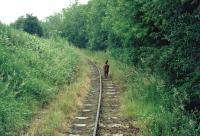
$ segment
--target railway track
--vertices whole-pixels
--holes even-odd
[[[119,113],[119,109],[120,105],[119,100],[119,92],[116,90],[114,85],[111,79],[102,79],[100,70],[98,68],[93,62],[90,61],[88,62],[91,68],[91,87],[83,103],[83,107],[81,108],[73,121],[69,129],[66,133],[66,136],[134,136],[138,131],[138,129],[134,127],[125,121],[120,118]]]

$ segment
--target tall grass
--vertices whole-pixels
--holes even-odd
[[[41,118],[39,119],[36,118],[31,124],[30,128],[26,134],[24,135],[29,136],[60,136],[65,135],[65,133],[68,127],[71,120],[75,114],[78,108],[83,103],[81,103],[85,95],[89,89],[90,84],[90,80],[89,75],[90,77],[88,65],[85,65],[86,61],[81,61],[85,63],[80,64],[84,67],[80,67],[79,75],[75,82],[71,84],[68,86],[64,86],[62,90],[64,90],[63,91],[59,93],[55,100],[48,106],[48,108],[42,111],[43,114],[38,116]]]
[[[155,74],[151,73],[147,70],[142,69],[122,63],[118,62],[107,53],[99,52],[92,53],[87,51],[87,55],[99,64],[101,68],[107,58],[111,67],[110,73],[112,78],[117,85],[121,90],[122,93],[121,98],[121,116],[122,116],[130,121],[136,126],[140,127],[140,131],[139,135],[165,136],[195,136],[200,135],[200,128],[197,121],[195,117],[187,114],[181,110],[185,107],[181,107],[176,103],[177,95],[185,95],[178,92],[176,88],[167,88],[166,86],[165,79],[159,75],[159,73]]]
[[[73,49],[68,46],[61,40],[47,40],[32,36],[23,32],[12,29],[3,25],[0,25],[0,135],[7,136],[11,136],[20,135],[21,131],[28,127],[27,125],[35,114],[43,107],[44,107],[51,101],[55,98],[59,91],[62,86],[72,83],[76,79],[77,73],[79,70],[80,59],[79,55],[75,53]]]

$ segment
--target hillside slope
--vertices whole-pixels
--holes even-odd
[[[29,35],[23,32],[12,29],[3,25],[0,25],[0,135],[9,136],[20,135],[21,130],[28,127],[27,125],[31,120],[32,118],[40,109],[45,107],[48,103],[54,99],[63,85],[69,84],[75,80],[77,76],[77,72],[79,71],[78,65],[80,64],[80,58],[78,54],[74,52],[74,49],[70,48],[67,44],[60,40],[49,40],[41,39],[37,37]]]

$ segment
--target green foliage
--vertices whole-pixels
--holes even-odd
[[[28,33],[37,35],[41,37],[43,34],[43,30],[41,25],[40,22],[36,16],[31,15],[27,14],[26,17],[22,16],[18,18],[16,22],[14,24],[10,24],[13,26],[18,29],[21,29]]]
[[[167,88],[165,81],[157,74],[152,74],[145,70],[131,67],[126,65],[122,63],[113,63],[112,61],[111,66],[115,68],[111,69],[112,72],[112,76],[119,76],[117,80],[122,83],[125,88],[125,92],[123,93],[122,106],[122,115],[129,119],[132,119],[137,126],[141,128],[141,135],[148,135],[159,136],[157,135],[166,136],[195,136],[200,134],[200,130],[197,119],[195,114],[189,114],[184,111],[184,107],[183,103],[179,105],[178,99],[183,101],[183,98],[180,99],[180,96],[186,96],[187,94],[180,93],[176,88],[171,89]],[[148,128],[147,132],[144,132],[146,128]]]
[[[69,84],[75,80],[77,71],[78,71],[79,57],[73,50],[74,49],[68,47],[64,41],[60,40],[54,41],[53,39],[47,40],[41,39],[30,35],[20,31],[18,31],[2,25],[0,25],[0,135],[7,136],[21,135],[19,132],[28,127],[27,125],[30,120],[35,113],[41,108],[47,105],[50,101],[54,99],[60,88],[65,84]]]
[[[157,93],[160,93],[157,101],[165,110],[159,114],[155,114],[154,118],[158,115],[158,120],[154,121],[154,125],[150,125],[152,131],[152,135],[169,135],[175,133],[179,135],[187,134],[196,135],[196,129],[193,134],[193,129],[199,125],[200,101],[200,87],[199,83],[200,77],[200,49],[199,45],[200,41],[200,0],[116,0],[112,1],[106,0],[92,0],[86,5],[75,5],[63,11],[63,29],[57,29],[62,31],[62,36],[67,38],[71,42],[80,47],[85,47],[94,50],[104,50],[117,59],[128,64],[136,66],[150,73],[156,73],[164,78],[165,86],[159,92],[156,88],[160,84],[156,82],[151,82],[151,79],[146,79],[151,83],[147,85],[142,85],[142,90],[138,89],[141,94],[138,94],[132,98],[128,99],[128,101],[132,101],[137,95],[140,107],[148,103],[149,98],[152,102],[155,98]],[[190,125],[186,122],[190,119],[197,123],[194,127],[189,127]],[[165,115],[171,117],[169,123],[166,123]],[[133,87],[129,89],[129,93],[135,92]],[[150,108],[146,107],[148,109],[152,108],[155,102],[149,104]],[[175,119],[180,115],[183,119]],[[183,130],[188,127],[187,133]],[[87,39],[84,43],[81,39]],[[148,110],[153,113],[155,110]],[[177,124],[172,122],[180,122]],[[165,101],[171,101],[169,103]]]
[[[177,98],[181,96],[186,96],[185,92],[181,92],[176,88],[168,88],[165,79],[158,73],[151,73],[145,69],[140,69],[122,62],[118,61],[107,53],[99,52],[91,52],[87,51],[86,53],[101,67],[106,59],[109,59],[110,71],[111,77],[118,87],[123,88],[121,114],[128,119],[133,121],[135,126],[139,127],[140,131],[138,135],[169,136],[196,136],[200,134],[200,128],[198,124],[198,118],[196,118],[194,114],[186,113],[184,110],[184,105],[177,102]]]
[[[64,23],[63,25],[63,19],[62,21],[63,14],[57,13],[53,15],[46,18],[47,19],[43,22],[41,22],[41,23],[43,30],[43,34],[44,34],[43,36],[48,38],[48,37],[52,38],[50,37],[56,37],[61,34],[63,27]]]
[[[65,30],[61,32],[61,36],[67,38],[69,42],[73,43],[74,45],[78,47],[85,48],[88,41],[88,38],[86,32],[85,12],[85,11],[87,7],[83,5],[84,6],[78,6],[74,5],[69,9],[64,10],[63,15],[64,13],[63,26],[63,30]]]
[[[88,41],[88,37],[86,31],[86,25],[85,18],[87,7],[83,5],[79,6],[76,5],[76,4],[71,7],[71,8],[63,10],[63,13],[59,14],[56,14],[53,16],[48,17],[46,21],[42,23],[43,29],[44,29],[46,33],[45,34],[46,37],[54,37],[58,36],[66,38],[69,42],[74,44],[76,46],[81,48],[85,48]]]

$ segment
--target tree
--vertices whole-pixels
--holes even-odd
[[[45,37],[53,37],[60,36],[61,32],[63,31],[63,27],[64,23],[63,22],[63,14],[59,13],[55,13],[54,15],[47,17],[45,21],[41,23],[42,25],[42,26],[44,33],[43,33]]]
[[[28,33],[37,35],[41,37],[43,35],[43,31],[41,25],[41,24],[37,17],[30,14],[27,14],[26,17],[22,16],[18,18],[14,24],[11,25],[18,29],[21,29]]]
[[[27,14],[25,19],[23,27],[24,31],[25,31],[31,34],[35,34],[41,37],[43,33],[42,30],[42,28],[38,19],[36,16],[29,15]]]
[[[61,34],[62,37],[66,37],[67,38],[69,42],[73,43],[74,45],[78,47],[85,48],[88,42],[88,34],[86,30],[86,23],[87,19],[86,12],[85,12],[87,8],[85,5],[79,5],[75,4],[70,8],[64,10],[63,15],[63,28]]]
[[[23,28],[25,20],[24,16],[21,16],[15,21],[16,22],[10,25],[15,27],[15,28],[23,30]]]

